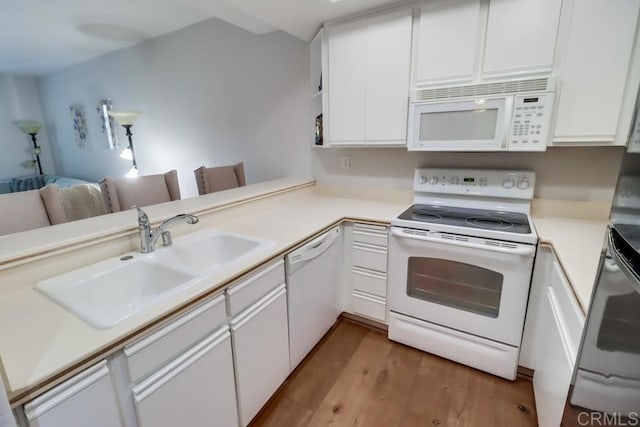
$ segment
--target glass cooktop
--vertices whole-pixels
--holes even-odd
[[[522,234],[531,234],[531,229],[527,215],[522,213],[502,211],[440,206],[421,204],[415,204],[400,215],[397,219],[455,226],[508,232]]]

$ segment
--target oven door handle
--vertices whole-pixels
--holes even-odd
[[[511,248],[486,245],[462,241],[448,240],[426,236],[413,234],[396,228],[392,228],[391,232],[394,237],[405,238],[423,241],[450,245],[496,252],[512,255],[529,256],[535,255],[536,245],[519,245],[515,248]]]

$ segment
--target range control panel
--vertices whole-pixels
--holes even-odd
[[[553,102],[553,93],[545,93],[543,94],[517,95],[514,100],[512,119],[512,123],[509,141],[509,151],[545,151],[549,135]]]
[[[531,171],[480,170],[474,169],[416,169],[414,181],[414,191],[418,192],[498,197],[529,199],[533,198],[535,183],[535,173]]]

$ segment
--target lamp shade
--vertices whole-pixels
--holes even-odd
[[[37,122],[33,121],[17,121],[13,123],[15,123],[17,127],[27,134],[37,134],[41,128],[42,125]]]
[[[137,118],[141,113],[140,111],[127,111],[111,110],[107,113],[116,120],[120,125],[125,126],[129,126],[133,125]]]

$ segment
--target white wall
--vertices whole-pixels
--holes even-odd
[[[513,169],[534,170],[537,176],[535,197],[555,199],[610,202],[613,195],[624,147],[563,147],[561,148],[550,148],[545,153],[441,153],[409,152],[405,149],[395,148],[361,148],[345,149],[331,148],[327,149],[315,148],[313,155],[313,171],[319,182],[333,185],[374,187],[410,190],[415,167],[443,167]],[[351,166],[348,170],[341,169],[341,160],[342,156],[349,156]]]
[[[33,120],[43,123],[43,116],[35,78],[26,76],[16,76],[5,74],[0,74],[0,179],[4,179],[37,173],[35,169],[26,168],[23,164],[32,160],[32,143],[30,137],[22,132],[12,121],[17,120]],[[41,161],[44,174],[55,174],[46,128],[43,128],[37,135],[38,145],[42,147]]]
[[[97,181],[105,176],[122,177],[130,167],[130,163],[119,158],[119,152],[107,149],[106,137],[101,132],[95,107],[100,98],[112,97],[115,109],[135,109],[143,112],[133,128],[135,149],[141,174],[160,173],[177,168],[183,197],[197,194],[193,170],[202,165],[215,166],[244,161],[248,183],[294,175],[310,175],[310,152],[307,144],[309,108],[308,92],[309,66],[308,45],[282,31],[258,36],[221,21],[213,19],[96,59],[41,78],[38,82],[58,172],[65,175]],[[75,145],[68,109],[71,104],[81,104],[85,107],[89,146],[84,150]],[[121,146],[126,146],[124,133],[120,127],[119,138]]]

